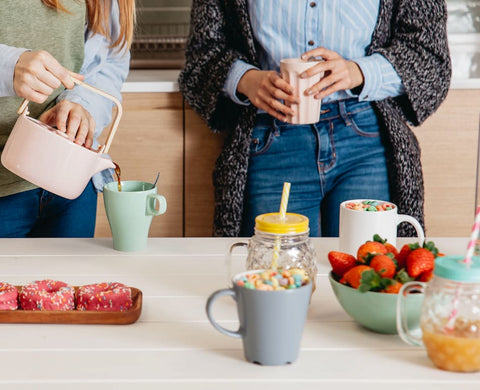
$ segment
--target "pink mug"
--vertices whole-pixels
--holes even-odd
[[[287,59],[282,59],[280,63],[280,71],[282,78],[288,82],[293,88],[295,92],[299,97],[299,104],[286,104],[296,112],[293,116],[287,116],[287,122],[294,124],[309,124],[318,122],[320,117],[321,99],[314,98],[314,95],[305,95],[305,90],[317,83],[318,83],[323,76],[323,72],[308,78],[300,78],[300,74],[307,70],[318,63],[318,61],[306,61],[299,58],[291,58]]]

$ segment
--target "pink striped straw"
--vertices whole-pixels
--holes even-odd
[[[476,241],[477,241],[480,229],[480,206],[478,206],[476,212],[474,224],[472,228],[471,235],[470,239],[467,246],[467,253],[464,260],[464,263],[469,264],[471,264],[473,255],[474,253]]]
[[[472,228],[471,233],[470,239],[467,246],[467,253],[463,261],[464,264],[469,265],[472,263],[472,258],[474,254],[475,246],[479,235],[480,227],[480,206],[478,206],[476,211],[474,223]],[[458,314],[458,310],[457,308],[458,304],[458,300],[460,292],[460,287],[457,287],[455,293],[453,304],[453,308],[448,318],[447,322],[445,326],[445,330],[453,330],[456,318]]]

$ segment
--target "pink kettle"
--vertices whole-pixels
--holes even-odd
[[[116,115],[109,132],[104,146],[100,146],[96,151],[88,149],[75,143],[67,137],[65,133],[28,116],[28,100],[23,101],[18,111],[19,116],[6,143],[1,156],[1,162],[7,169],[26,180],[50,192],[68,199],[75,199],[82,193],[92,176],[105,169],[115,167],[113,162],[101,155],[108,152],[122,114],[122,108],[120,102],[113,96],[74,78],[74,82],[113,101],[117,105]]]

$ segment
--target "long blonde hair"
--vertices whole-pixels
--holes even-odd
[[[111,33],[108,28],[109,24],[110,8],[112,0],[85,0],[87,7],[87,17],[88,29],[93,33],[97,33],[103,35],[111,41],[111,47],[120,50],[125,48],[129,49],[131,45],[133,36],[135,17],[135,0],[118,0],[119,8],[119,14],[120,30],[118,38],[114,41],[112,41]],[[62,11],[68,12],[61,3],[61,0],[41,0],[45,5],[51,8]]]

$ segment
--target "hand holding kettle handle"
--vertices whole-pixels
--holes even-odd
[[[114,102],[117,108],[116,114],[112,125],[109,132],[106,140],[105,145],[99,147],[97,151],[100,154],[104,153],[108,153],[110,147],[114,136],[120,121],[123,111],[122,107],[119,100],[114,96],[96,88],[79,80],[71,75],[73,82],[102,96]],[[17,114],[22,115],[28,115],[28,108],[29,100],[24,99],[21,104],[18,110],[17,109]]]

